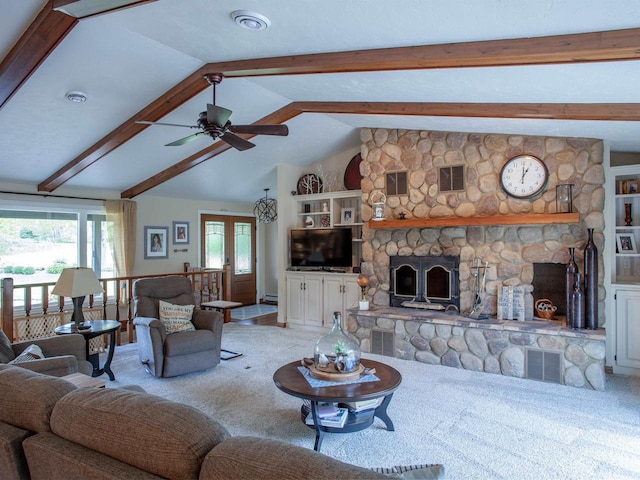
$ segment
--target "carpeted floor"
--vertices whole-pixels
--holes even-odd
[[[423,463],[441,463],[445,465],[447,479],[554,479],[599,480],[640,478],[640,379],[608,375],[606,391],[601,392],[365,354],[369,358],[390,364],[402,373],[403,381],[388,409],[396,430],[389,433],[378,419],[371,428],[352,434],[327,434],[321,451],[332,457],[365,467]],[[314,433],[299,420],[301,401],[278,390],[272,382],[272,374],[280,365],[312,355],[314,343],[322,334],[313,331],[227,323],[224,327],[223,348],[244,353],[241,357],[227,361],[210,370],[168,379],[155,379],[138,364],[136,344],[117,347],[112,366],[117,381],[108,383],[108,388],[130,383],[141,385],[150,393],[195,406],[216,418],[234,435],[254,435],[279,439],[313,449]]]
[[[278,309],[277,305],[263,304],[256,304],[252,305],[243,307],[239,307],[231,310],[231,318],[239,320],[243,320],[252,318],[273,313],[277,313]]]

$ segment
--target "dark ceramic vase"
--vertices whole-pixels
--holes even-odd
[[[576,272],[575,277],[575,282],[571,300],[571,313],[572,321],[571,328],[580,330],[585,328],[585,296],[583,289],[582,274]]]
[[[598,313],[598,251],[593,239],[593,228],[588,228],[588,241],[585,247],[584,252],[585,300],[585,314],[586,328],[593,330],[598,329],[598,321],[597,317]]]
[[[573,320],[571,304],[572,302],[572,296],[575,285],[575,274],[578,273],[578,268],[575,262],[575,247],[569,247],[570,258],[566,268],[565,286],[566,316],[566,327],[573,328]]]

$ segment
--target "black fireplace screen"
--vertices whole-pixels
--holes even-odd
[[[402,306],[403,302],[410,301],[436,303],[444,306],[453,305],[459,308],[459,257],[447,256],[393,256],[391,260],[391,281],[390,300],[391,306]]]

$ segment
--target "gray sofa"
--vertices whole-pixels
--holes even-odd
[[[67,480],[77,478],[103,480],[128,479],[278,479],[332,479],[389,478],[385,475],[338,461],[315,451],[273,440],[254,437],[231,437],[224,426],[195,408],[145,393],[113,388],[77,388],[65,380],[36,373],[10,365],[0,365],[0,477],[4,480]]]
[[[195,305],[193,288],[188,278],[180,276],[166,276],[154,278],[147,278],[136,280],[133,285],[134,319],[140,361],[148,372],[157,377],[170,377],[214,367],[220,362],[221,342],[223,322],[223,316],[218,312],[201,310],[196,307],[193,312],[192,322],[196,330],[167,334],[165,327],[159,319],[159,301],[162,300],[175,305]]]
[[[24,368],[41,373],[58,377],[79,372],[91,376],[93,367],[86,357],[86,344],[84,338],[81,334],[71,334],[18,342],[12,344],[4,332],[0,330],[0,364],[8,363],[13,360],[32,344],[38,344],[46,358],[24,362],[18,364]]]

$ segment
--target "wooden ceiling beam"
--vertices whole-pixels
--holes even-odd
[[[640,28],[564,35],[415,46],[289,56],[213,63],[206,66],[209,71],[221,73],[226,77],[332,73],[447,68],[512,66],[632,60],[640,60]]]
[[[640,121],[640,103],[600,103],[578,104],[556,103],[454,103],[382,102],[294,102],[294,107],[305,113],[343,114],[393,115],[414,116],[495,118],[535,119],[571,120],[632,121]]]
[[[542,37],[391,48],[292,56],[213,63],[206,65],[186,79],[184,83],[176,86],[83,153],[61,168],[38,186],[38,190],[51,192],[147,127],[134,124],[136,120],[157,120],[206,87],[193,91],[193,83],[198,81],[194,76],[201,76],[207,73],[221,73],[227,77],[244,77],[272,75],[310,74],[417,69],[504,66],[625,60],[640,60],[640,29],[622,30]],[[190,91],[181,95],[181,87]],[[148,112],[154,112],[159,116],[152,116]],[[171,97],[172,101],[167,103],[167,97]]]
[[[228,150],[232,147],[219,139],[212,145],[194,154],[189,157],[134,186],[121,193],[121,198],[125,199],[129,199],[141,194],[167,181]],[[302,113],[302,112],[294,107],[294,103],[281,108],[253,123],[254,125],[267,124],[281,124]],[[256,135],[245,134],[240,136],[246,139],[252,138]]]
[[[100,159],[129,140],[149,126],[149,125],[134,123],[139,120],[157,121],[191,98],[210,86],[204,78],[204,72],[199,69],[118,127],[77,157],[62,167],[38,185],[38,191],[51,192]]]
[[[640,121],[640,104],[527,104],[523,103],[503,104],[481,103],[424,103],[402,102],[294,102],[259,120],[253,124],[275,124],[282,123],[303,113],[390,115],[474,117],[479,118],[507,118],[530,119],[636,121]],[[121,198],[130,199],[147,191],[230,149],[229,145],[221,141],[216,141],[213,145],[204,149],[121,193]],[[248,139],[256,135],[241,135]]]
[[[30,77],[49,55],[74,27],[78,23],[77,19],[53,10],[52,1],[49,1],[42,9],[37,16],[0,64],[0,110]]]

